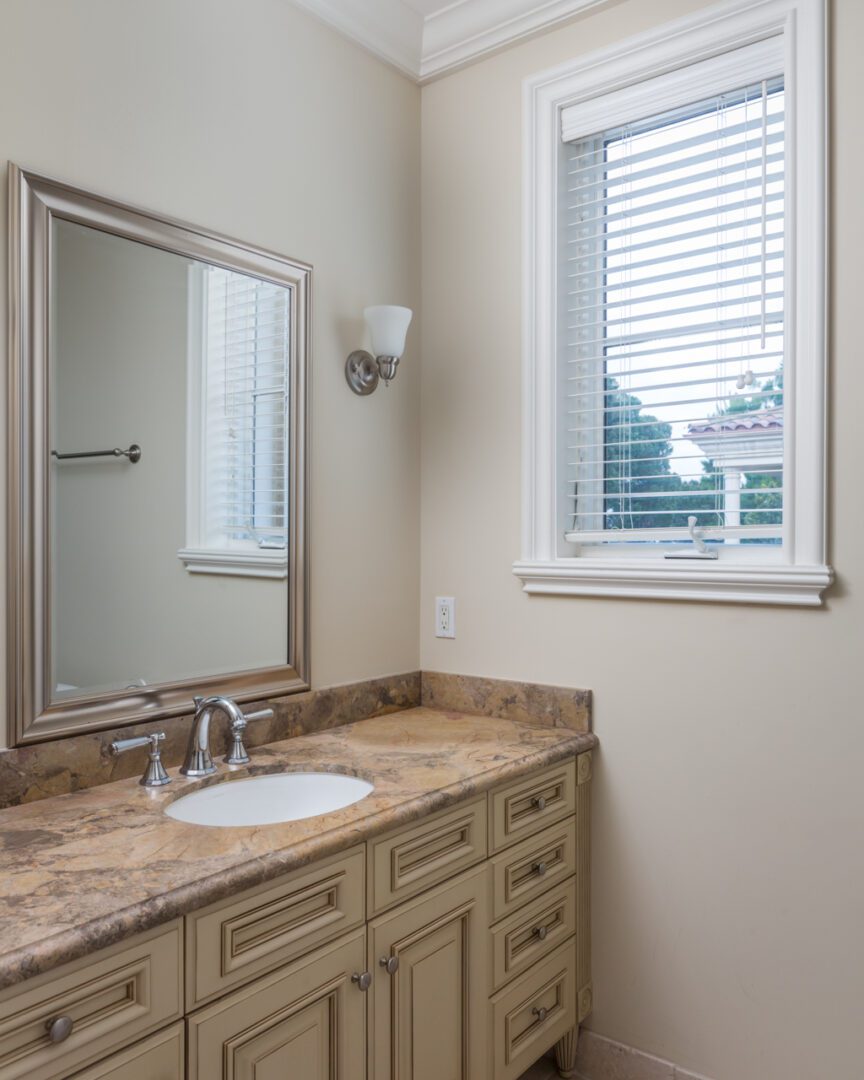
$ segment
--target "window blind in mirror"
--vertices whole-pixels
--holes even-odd
[[[287,288],[210,265],[206,277],[206,324],[205,335],[206,397],[207,526],[209,541],[213,546],[254,545],[262,549],[285,549],[287,538],[287,483],[286,464],[290,336],[289,332],[290,298]]]

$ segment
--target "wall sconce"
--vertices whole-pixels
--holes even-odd
[[[380,305],[365,308],[364,315],[371,334],[372,353],[362,350],[353,351],[346,360],[345,373],[348,384],[355,393],[365,396],[372,393],[378,386],[379,379],[383,379],[385,386],[395,377],[399,361],[404,351],[407,331],[412,319],[412,309],[390,305]]]

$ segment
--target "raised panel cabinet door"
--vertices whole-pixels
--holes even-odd
[[[365,970],[365,930],[358,930],[272,975],[263,978],[190,1016],[188,1036],[189,1059],[188,1080],[351,1080],[365,1080],[366,996],[352,976]]]
[[[483,865],[369,923],[369,968],[373,973],[370,1004],[369,1080],[487,1080],[488,960],[488,867]]]

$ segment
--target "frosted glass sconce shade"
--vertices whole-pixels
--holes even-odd
[[[364,316],[371,334],[372,350],[374,356],[401,357],[404,353],[406,337],[413,313],[409,308],[390,305],[368,306],[364,311]]]
[[[372,354],[359,349],[351,353],[346,363],[346,378],[353,391],[361,395],[368,395],[376,389],[380,378],[387,385],[395,376],[399,361],[404,351],[406,336],[413,314],[411,309],[394,305],[379,305],[365,308],[364,315],[371,334]]]

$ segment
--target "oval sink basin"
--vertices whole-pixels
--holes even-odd
[[[266,825],[300,820],[332,812],[358,802],[374,790],[373,785],[359,778],[332,773],[283,773],[260,776],[243,780],[219,783],[182,797],[167,806],[164,812],[173,819],[193,824],[222,827]]]

